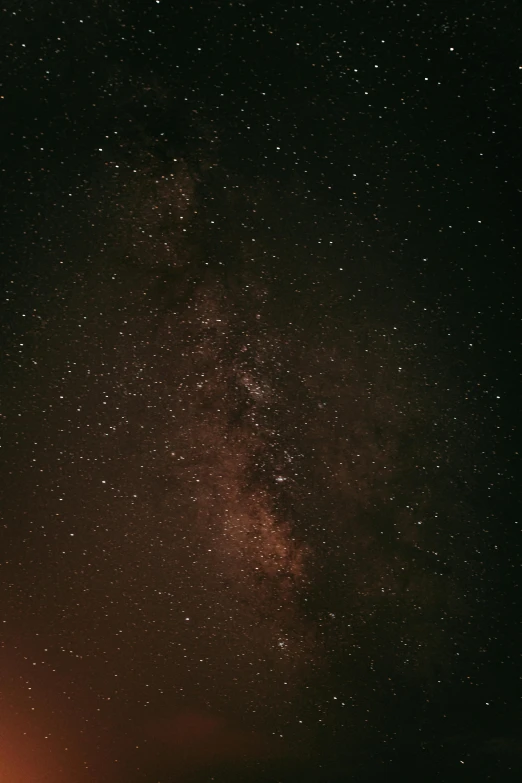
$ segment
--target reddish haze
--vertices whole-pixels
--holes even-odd
[[[225,718],[196,710],[179,713],[170,718],[159,720],[150,725],[147,730],[148,743],[153,747],[159,745],[161,757],[170,763],[178,772],[195,771],[206,767],[224,763],[275,759],[286,755],[286,748],[275,739],[257,732],[235,726]]]

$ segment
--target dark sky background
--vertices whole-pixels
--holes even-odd
[[[520,283],[522,10],[517,2],[294,2],[5,0],[0,19],[1,320],[0,783],[252,783],[518,780],[522,771],[520,538]]]

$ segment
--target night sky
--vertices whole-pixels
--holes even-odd
[[[187,0],[5,0],[0,17],[0,276],[1,280],[0,783],[369,783],[373,781],[511,781],[522,775],[520,430],[520,296],[522,7],[513,0],[307,2]]]

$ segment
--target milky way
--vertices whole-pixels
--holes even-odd
[[[513,472],[497,470],[496,460],[514,446],[502,424],[501,353],[506,367],[512,333],[501,325],[515,298],[492,261],[514,244],[494,232],[493,177],[502,177],[485,141],[508,125],[505,95],[471,76],[480,46],[470,45],[470,65],[457,50],[456,30],[498,29],[439,11],[425,19],[389,4],[369,4],[368,18],[349,4],[308,10],[254,3],[148,4],[71,9],[3,9],[11,19],[11,78],[1,88],[10,118],[1,147],[17,152],[2,162],[6,191],[2,236],[4,366],[0,378],[5,455],[2,484],[0,669],[5,672],[0,722],[9,753],[0,760],[0,783],[59,783],[242,780],[338,779],[403,749],[439,747],[434,739],[461,731],[460,703],[488,712],[497,675],[484,675],[499,633],[502,601],[493,598],[493,582],[512,595],[513,554],[500,569],[494,486],[509,496]],[[460,734],[445,758],[459,771],[465,742]],[[489,125],[476,136],[476,116],[486,116],[487,92]],[[502,327],[502,348],[493,336]]]
[[[48,386],[38,385],[37,482],[24,510],[34,542],[50,535],[48,562],[26,593],[32,606],[53,603],[52,620],[36,621],[43,649],[85,661],[89,704],[143,705],[149,713],[174,714],[186,708],[239,716],[251,726],[293,744],[312,740],[321,724],[335,732],[351,726],[358,737],[363,713],[373,709],[372,725],[377,728],[405,683],[413,682],[428,692],[451,664],[457,623],[473,611],[466,594],[469,565],[459,548],[459,538],[470,535],[465,503],[455,484],[460,470],[457,442],[468,423],[460,414],[454,382],[429,355],[429,346],[415,335],[413,320],[395,319],[392,304],[373,306],[367,289],[349,273],[320,282],[308,271],[284,281],[277,268],[287,249],[283,239],[251,248],[222,237],[208,256],[203,178],[178,159],[168,174],[140,171],[146,185],[135,188],[132,172],[89,195],[98,204],[93,236],[70,272],[66,272],[59,304],[46,313],[34,339],[30,371],[48,373]],[[251,191],[242,204],[245,226],[252,215],[262,223],[266,197]],[[285,284],[295,290],[292,300],[285,297]],[[25,450],[34,431],[27,427]],[[226,255],[236,256],[224,271]],[[218,182],[233,180],[227,171]],[[49,564],[59,560],[58,574]]]

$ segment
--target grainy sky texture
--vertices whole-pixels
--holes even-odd
[[[1,8],[0,143],[2,326],[1,410],[2,446],[0,557],[0,783],[292,783],[296,781],[516,781],[522,768],[520,701],[520,532],[519,464],[520,332],[519,280],[521,11],[517,3],[273,2],[19,2]]]

